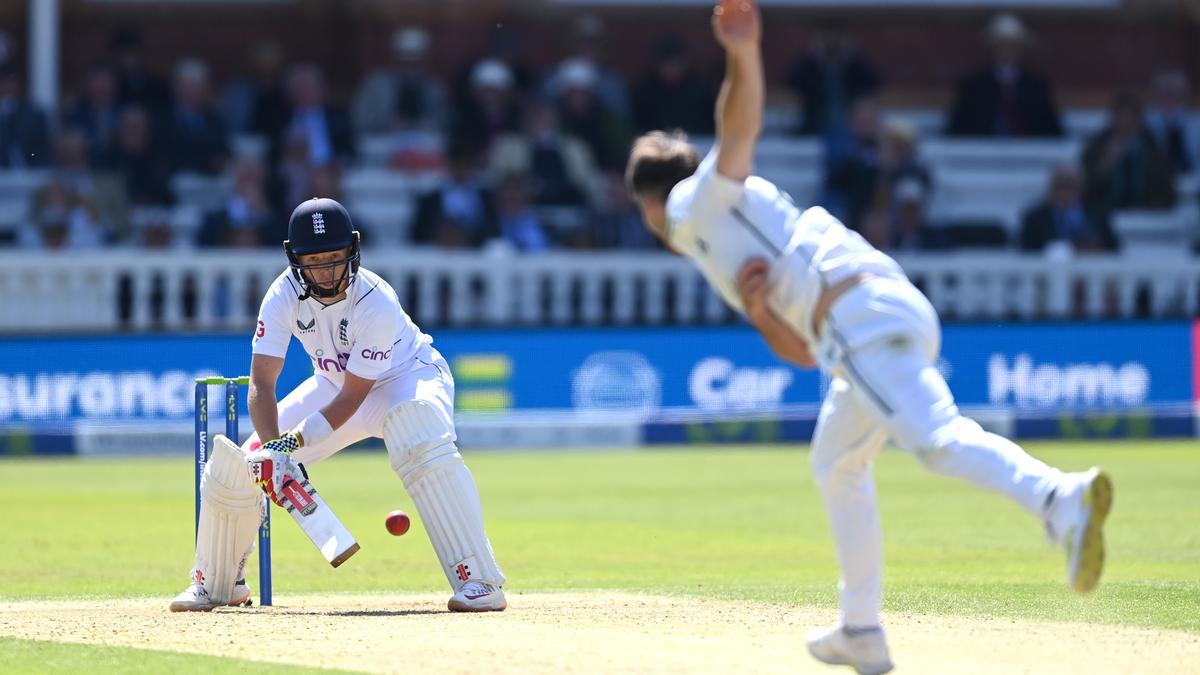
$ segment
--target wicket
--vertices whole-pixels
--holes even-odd
[[[195,384],[195,526],[198,531],[201,501],[200,487],[204,468],[208,458],[208,385],[223,385],[225,389],[225,435],[233,441],[239,444],[238,419],[238,399],[239,387],[249,385],[249,376],[230,378],[223,377],[197,378]],[[270,515],[270,504],[266,504],[265,516],[259,529],[258,540],[259,572],[259,605],[272,606]]]

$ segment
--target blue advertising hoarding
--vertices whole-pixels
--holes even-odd
[[[449,360],[458,382],[459,410],[616,409],[653,415],[662,410],[684,408],[714,413],[765,412],[781,406],[816,408],[822,388],[820,375],[780,364],[753,330],[739,326],[719,328],[462,330],[437,331],[434,344]],[[1192,325],[1182,322],[1148,323],[952,325],[945,328],[942,367],[961,405],[1030,410],[1039,413],[1084,409],[1127,411],[1192,402]],[[80,421],[185,420],[191,418],[192,377],[211,374],[243,374],[248,372],[250,340],[241,334],[0,338],[7,358],[0,370],[0,428],[60,429]],[[311,373],[311,362],[294,341],[279,387],[281,396]]]

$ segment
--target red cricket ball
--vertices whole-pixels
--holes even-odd
[[[411,523],[410,517],[403,510],[394,510],[386,517],[385,524],[387,529],[393,536],[400,536],[404,534],[409,530]]]

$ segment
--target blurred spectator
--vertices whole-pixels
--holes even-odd
[[[593,89],[607,110],[619,119],[631,120],[632,112],[627,83],[621,75],[606,66],[604,56],[610,43],[606,38],[606,28],[602,19],[594,14],[580,14],[573,23],[573,31],[568,35],[569,44],[566,50],[574,55],[560,63],[545,80],[542,87],[542,95],[549,100],[558,100],[567,89],[564,79],[567,64],[574,61],[582,61],[591,65],[596,75]]]
[[[110,52],[116,65],[118,97],[122,104],[136,104],[151,112],[155,116],[169,106],[169,91],[164,81],[150,70],[146,63],[142,33],[137,29],[130,26],[116,30],[110,40]]]
[[[0,168],[43,167],[51,162],[51,144],[49,124],[46,114],[25,99],[22,80],[19,71],[11,64],[0,65]]]
[[[32,213],[33,228],[24,228],[21,233],[22,243],[25,247],[51,249],[80,249],[97,248],[105,243],[106,235],[93,206],[86,198],[59,181],[53,180],[34,193]]]
[[[172,173],[181,171],[202,173],[210,175],[220,173],[229,155],[224,124],[210,101],[210,93],[208,69],[201,61],[186,58],[180,62],[175,70],[173,107],[165,125],[163,146],[168,155]]]
[[[986,67],[967,76],[959,82],[946,133],[953,136],[1016,137],[1062,136],[1058,111],[1046,79],[1023,65],[1022,54],[1030,39],[1030,34],[1015,15],[999,14],[993,18],[986,32],[992,59]]]
[[[1175,171],[1181,174],[1200,173],[1200,113],[1191,107],[1189,81],[1183,69],[1173,68],[1160,71],[1153,77],[1152,106],[1146,113],[1146,125],[1157,143],[1168,152]]]
[[[589,149],[580,139],[562,133],[556,110],[547,104],[538,103],[529,108],[523,133],[506,135],[498,138],[491,153],[489,169],[494,176],[518,173],[527,175],[532,203],[539,206],[582,206],[592,202],[598,174]]]
[[[677,38],[670,38],[658,43],[651,57],[653,68],[636,87],[633,95],[635,128],[640,132],[659,129],[666,130],[681,129],[685,132],[709,136],[715,132],[714,116],[715,94],[708,81],[696,75],[689,61],[685,44]]]
[[[53,170],[53,180],[78,197],[96,217],[106,230],[113,229],[123,233],[127,227],[127,205],[124,184],[118,173],[93,170],[89,157],[87,139],[83,131],[75,128],[66,128],[60,132],[55,147],[55,162]]]
[[[876,209],[865,215],[862,221],[861,232],[868,241],[878,248],[889,251],[917,251],[941,248],[942,244],[939,229],[929,227],[926,212],[928,186],[915,176],[909,176],[899,181],[894,187],[891,204]]]
[[[631,250],[661,250],[660,242],[643,223],[641,215],[636,205],[629,196],[622,171],[607,171],[604,177],[605,197],[591,216],[589,231],[586,241],[576,240],[571,242],[576,248],[597,247]]]
[[[496,190],[496,205],[499,233],[502,238],[517,249],[526,252],[539,252],[547,250],[550,245],[549,239],[537,214],[532,207],[528,177],[519,173],[510,173],[500,176]]]
[[[477,248],[498,236],[495,208],[492,192],[481,186],[479,176],[479,156],[473,149],[462,146],[451,146],[448,158],[448,177],[440,187],[418,197],[409,236],[414,243],[435,245],[448,248]]]
[[[81,129],[86,136],[93,164],[111,151],[115,138],[120,110],[117,98],[117,83],[115,73],[111,67],[104,65],[95,65],[88,71],[81,95],[64,117],[67,125]]]
[[[173,195],[169,189],[167,163],[157,150],[152,138],[150,119],[146,110],[139,106],[130,106],[123,110],[119,119],[115,143],[110,153],[99,161],[100,167],[119,172],[122,177],[127,199],[130,205],[167,205],[173,203]]]
[[[283,78],[285,59],[283,49],[277,42],[266,40],[256,44],[251,55],[249,72],[233,80],[226,88],[223,104],[224,120],[229,132],[260,134],[268,138],[274,138],[287,123],[287,98],[284,93]]]
[[[441,83],[430,74],[429,54],[431,43],[429,33],[422,28],[408,27],[395,32],[392,37],[391,47],[394,63],[390,68],[377,70],[367,77],[355,101],[354,118],[356,130],[361,134],[419,130],[428,131],[437,130],[443,122],[446,109],[445,92]]]
[[[301,133],[295,132],[286,135],[282,142],[281,154],[268,180],[268,193],[273,207],[280,213],[289,213],[297,205],[309,197],[308,190],[310,175],[314,168],[309,159],[310,152],[307,138]]]
[[[266,181],[266,172],[261,162],[254,157],[244,157],[237,160],[233,169],[233,191],[221,209],[205,215],[203,224],[198,236],[198,245],[205,247],[251,247],[279,245],[286,238],[279,224],[282,220],[272,208],[267,196]]]
[[[858,51],[850,36],[839,26],[829,28],[814,35],[810,51],[798,60],[790,69],[786,82],[802,102],[802,122],[799,126],[800,133],[806,135],[822,134],[845,126],[855,103],[861,98],[872,95],[879,89],[881,82],[878,72]]]
[[[288,122],[273,139],[271,156],[276,159],[282,155],[285,144],[291,145],[297,137],[303,139],[307,154],[307,162],[316,166],[324,166],[331,163],[343,163],[353,157],[355,150],[353,133],[346,115],[341,109],[326,104],[323,78],[319,70],[313,65],[302,65],[294,68],[288,78],[288,90],[290,109]]]
[[[486,59],[477,63],[470,71],[468,89],[456,108],[449,130],[449,144],[463,144],[477,151],[487,152],[498,135],[519,130],[521,120],[521,112],[517,95],[513,88],[514,80],[513,73],[506,64],[494,59]]]
[[[828,133],[823,136],[824,146],[825,193],[821,201],[829,211],[848,223],[852,222],[848,213],[848,195],[840,182],[845,178],[834,179],[835,174],[844,170],[852,160],[857,165],[877,165],[878,159],[880,134],[880,113],[873,98],[863,98],[856,102],[852,109],[848,127],[840,133]]]
[[[1117,245],[1107,215],[1099,210],[1087,208],[1083,200],[1084,190],[1083,179],[1078,169],[1071,165],[1060,165],[1052,171],[1048,193],[1044,199],[1024,214],[1020,235],[1019,248],[1024,251],[1042,251],[1055,242],[1067,243],[1076,251],[1116,250]]]
[[[558,69],[559,88],[560,94],[557,99],[563,130],[587,143],[596,162],[603,169],[618,169],[623,166],[632,140],[632,135],[627,122],[605,106],[597,90],[600,74],[594,64],[582,58],[573,58],[563,62]]]
[[[917,158],[917,132],[912,123],[893,121],[886,124],[876,144],[869,138],[870,129],[866,120],[868,116],[864,108],[863,133],[858,151],[831,168],[826,180],[826,188],[835,203],[843,206],[847,224],[854,229],[861,229],[866,214],[878,211],[891,214],[896,205],[894,192],[897,185],[904,179],[914,179],[928,194],[932,183],[929,169]]]
[[[1115,97],[1111,107],[1109,125],[1089,141],[1084,151],[1083,161],[1086,178],[1086,199],[1090,207],[1108,212],[1117,209],[1167,209],[1174,206],[1176,196],[1169,155],[1156,141],[1144,122],[1142,107],[1136,95],[1125,91]]]
[[[132,212],[131,219],[135,233],[134,242],[141,247],[149,249],[165,249],[185,243],[178,240],[171,222],[171,209],[156,207],[138,207]],[[157,286],[162,283],[160,279],[156,279],[154,283],[156,287],[155,292],[161,293],[161,289]]]

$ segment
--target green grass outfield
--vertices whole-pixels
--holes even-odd
[[[787,447],[685,447],[668,449],[590,453],[468,453],[468,462],[480,483],[489,534],[514,592],[599,589],[834,606],[837,574],[827,523],[809,469],[807,452]],[[1111,470],[1117,497],[1108,530],[1109,566],[1097,593],[1077,599],[1066,590],[1063,555],[1046,542],[1039,524],[1006,500],[923,470],[916,461],[895,451],[884,452],[877,467],[887,558],[885,610],[1048,619],[1200,630],[1200,450],[1194,442],[1109,442],[1084,444],[1030,444],[1032,454],[1070,471],[1100,464]],[[0,600],[153,596],[166,602],[186,585],[193,547],[193,467],[187,457],[136,460],[24,459],[0,461],[0,551]],[[446,584],[420,525],[400,539],[386,533],[382,519],[393,508],[415,511],[382,452],[342,454],[312,468],[311,478],[362,544],[362,551],[339,570],[330,569],[290,520],[277,509],[273,514],[275,596],[327,591],[381,593],[446,590]],[[47,657],[44,644],[0,639],[0,660],[17,670],[35,670]],[[63,647],[52,655],[69,664],[73,651],[101,648]],[[157,667],[178,670],[172,661]]]

